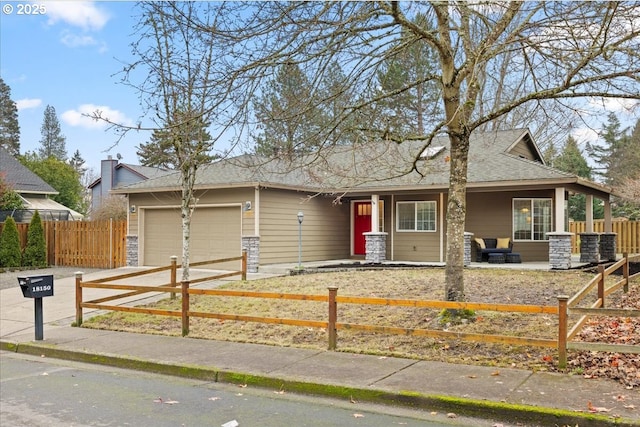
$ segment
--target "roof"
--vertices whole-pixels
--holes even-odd
[[[4,181],[11,185],[13,190],[20,194],[40,194],[55,195],[59,193],[41,178],[22,164],[4,148],[0,147],[0,170],[4,175]]]
[[[145,166],[121,163],[118,163],[115,167],[115,169],[120,169],[124,168],[139,176],[143,180],[157,177],[175,172],[167,169]],[[88,188],[90,189],[96,186],[101,183],[102,177],[96,178],[96,180],[89,184]]]
[[[449,184],[450,143],[447,136],[434,138],[429,146],[445,148],[427,151],[431,157],[419,159],[427,145],[425,141],[407,141],[400,144],[389,142],[368,143],[357,146],[339,146],[299,158],[293,161],[281,160],[267,160],[258,156],[246,155],[223,160],[201,167],[198,172],[195,187],[199,189],[206,189],[251,186],[271,187],[328,193],[380,193],[420,189],[446,191]],[[607,188],[545,165],[536,144],[527,129],[472,134],[468,166],[468,188],[501,187],[519,187],[530,185],[574,184],[589,187],[604,194],[611,193]],[[113,191],[122,194],[144,192],[177,190],[180,186],[180,172],[166,175],[123,187]],[[514,146],[525,143],[531,154],[531,159],[515,154]]]

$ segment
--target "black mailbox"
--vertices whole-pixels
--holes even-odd
[[[53,296],[54,294],[53,275],[44,275],[40,276],[18,277],[18,281],[24,297],[29,298],[39,298]]]

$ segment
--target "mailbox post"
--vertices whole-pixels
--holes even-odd
[[[34,298],[35,331],[35,340],[43,340],[43,309],[42,298],[44,297],[53,296],[54,289],[53,280],[53,275],[45,275],[41,276],[18,277],[18,281],[22,292],[25,298]]]

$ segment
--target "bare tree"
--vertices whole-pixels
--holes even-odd
[[[344,71],[344,80],[335,86],[352,90],[357,96],[318,131],[322,143],[315,159],[322,161],[322,148],[332,146],[332,133],[359,115],[368,116],[368,120],[355,120],[357,132],[392,142],[403,142],[385,124],[385,117],[369,117],[378,102],[390,100],[425,82],[435,83],[440,89],[443,112],[437,123],[411,139],[423,140],[425,149],[437,135],[446,135],[450,142],[445,299],[464,300],[463,257],[468,157],[471,133],[495,124],[508,125],[528,111],[541,111],[552,120],[551,105],[576,113],[575,105],[589,98],[617,98],[640,99],[638,88],[640,72],[639,28],[640,5],[636,2],[470,2],[466,1],[434,2],[379,2],[246,2],[210,3],[206,14],[187,15],[174,5],[170,18],[172,35],[188,29],[217,47],[216,65],[224,78],[203,81],[228,95],[224,117],[241,129],[250,129],[253,125],[250,99],[256,95],[262,83],[270,79],[282,64],[297,64],[311,79],[310,109],[330,100],[337,95],[315,96],[331,64],[338,63]],[[420,75],[389,91],[375,90],[375,77],[386,61],[421,43],[437,51],[438,63],[430,73]],[[164,70],[165,63],[156,56],[146,62]],[[161,95],[172,99],[174,92],[166,91]],[[412,170],[419,172],[416,158]],[[503,70],[498,79],[495,70]],[[425,20],[415,20],[419,13]]]

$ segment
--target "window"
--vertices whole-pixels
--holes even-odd
[[[436,201],[429,201],[427,202],[397,202],[397,231],[436,231]]]
[[[552,232],[552,218],[553,214],[552,203],[552,199],[513,199],[513,216],[514,240],[544,241],[548,240],[547,233]]]

